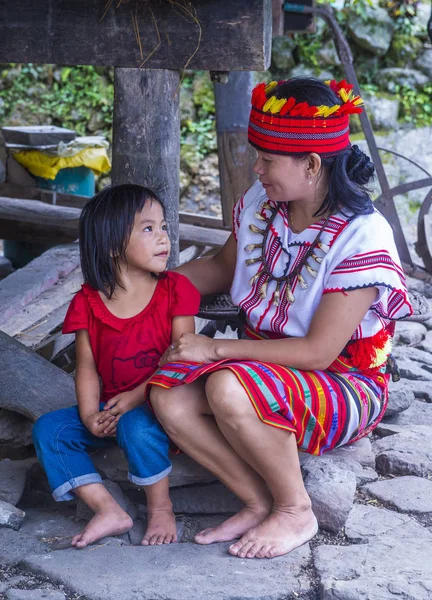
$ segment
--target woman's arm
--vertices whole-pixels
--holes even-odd
[[[232,233],[225,244],[216,255],[193,260],[175,269],[178,272],[186,276],[196,287],[202,295],[220,293],[229,291],[234,277],[237,253],[237,243]]]
[[[174,362],[179,360],[203,362],[212,362],[224,359],[253,360],[283,365],[304,370],[324,370],[335,360],[352,336],[376,297],[377,289],[373,287],[344,293],[340,292],[324,294],[305,337],[274,340],[240,340],[210,339],[203,336],[183,335],[176,347],[167,353],[164,362]]]

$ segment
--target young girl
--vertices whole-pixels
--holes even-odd
[[[149,545],[176,542],[176,526],[169,495],[168,475],[172,468],[168,456],[169,440],[145,401],[147,381],[157,367],[160,359],[170,344],[179,339],[182,333],[194,332],[194,316],[198,311],[200,296],[195,287],[182,275],[165,271],[170,250],[163,204],[151,190],[137,185],[120,185],[106,188],[90,200],[84,208],[80,220],[80,251],[84,284],[71,303],[64,322],[63,333],[76,332],[76,386],[78,406],[55,411],[44,415],[34,424],[33,435],[37,455],[46,472],[56,501],[69,500],[76,496],[85,502],[96,514],[83,531],[72,539],[72,546],[82,548],[105,536],[121,534],[132,528],[132,520],[108,492],[88,455],[89,451],[111,447],[116,442],[124,450],[129,466],[128,479],[146,490],[148,513],[148,526],[141,544]]]

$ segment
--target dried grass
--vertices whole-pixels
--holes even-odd
[[[101,21],[104,19],[109,11],[114,5],[114,9],[119,9],[122,4],[130,7],[133,31],[137,45],[139,50],[141,63],[137,67],[142,68],[158,50],[162,43],[162,39],[159,27],[152,6],[155,0],[105,0],[105,6]],[[192,2],[188,0],[159,0],[158,4],[165,4],[176,14],[183,19],[195,26],[198,33],[196,46],[194,50],[187,60],[183,68],[179,87],[183,79],[185,71],[188,67],[198,51],[200,47],[202,36],[202,27],[198,17],[196,9]],[[150,15],[153,22],[157,38],[157,42],[154,48],[144,57],[143,47],[140,32],[140,20],[147,16]],[[166,33],[167,44],[172,44],[167,33]]]

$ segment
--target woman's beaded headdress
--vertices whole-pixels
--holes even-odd
[[[252,93],[252,104],[248,132],[249,142],[257,149],[265,152],[290,155],[308,152],[315,152],[321,155],[333,155],[343,150],[350,145],[349,136],[349,114],[363,112],[360,107],[363,103],[361,97],[353,95],[353,86],[344,80],[337,82],[333,80],[326,82],[339,98],[342,103],[331,106],[312,106],[305,102],[297,102],[295,98],[278,98],[272,94],[276,87],[287,82],[283,81],[257,84]]]

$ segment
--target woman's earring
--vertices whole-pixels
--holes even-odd
[[[311,185],[313,184],[312,176],[310,174],[308,177],[308,184]]]

